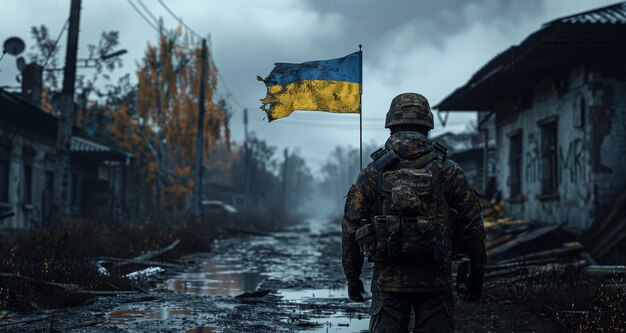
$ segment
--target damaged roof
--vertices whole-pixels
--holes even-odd
[[[620,51],[622,55],[626,48],[626,2],[621,2],[616,4],[556,19],[546,23],[537,31],[531,34],[519,44],[510,47],[494,57],[474,74],[466,84],[458,88],[433,108],[446,111],[492,111],[497,97],[510,94],[526,84],[536,82],[538,77],[556,73],[558,68],[569,62],[573,63],[581,61],[589,52],[603,53]]]
[[[543,25],[545,26],[557,22],[569,24],[626,24],[626,2],[622,3],[619,3],[577,14],[557,19]]]
[[[71,151],[92,152],[110,152],[111,148],[93,141],[88,140],[84,138],[76,137],[75,136],[71,138]]]
[[[6,90],[0,88],[0,127],[7,128],[16,133],[25,132],[29,132],[35,134],[39,137],[47,140],[49,144],[54,145],[55,144],[59,120],[57,116],[45,111],[39,107],[28,102],[22,98],[19,94],[7,92]],[[102,138],[94,138],[90,137],[82,130],[75,126],[72,128],[71,147],[71,152],[84,156],[88,154],[90,158],[95,158],[115,160],[125,160],[134,156],[133,154],[118,148],[114,142],[107,142]]]

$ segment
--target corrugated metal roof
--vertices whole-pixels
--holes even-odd
[[[542,49],[548,49],[553,56],[559,50],[565,51],[575,49],[593,48],[597,46],[604,51],[610,50],[615,53],[623,52],[624,48],[623,37],[626,33],[626,0],[615,4],[559,18],[546,23],[537,31],[531,34],[519,44],[511,47],[498,54],[477,71],[466,84],[458,88],[446,97],[438,104],[433,107],[440,110],[460,111],[473,110],[488,111],[492,109],[493,90],[493,80],[491,88],[484,84],[487,80],[497,76],[503,76],[505,72],[509,72],[528,59],[531,52],[540,53]],[[544,59],[550,59],[543,54]],[[489,88],[492,92],[489,96]],[[481,92],[477,90],[484,88]]]
[[[554,21],[550,22],[551,23],[557,22],[573,24],[626,24],[626,2],[622,2],[620,3],[601,8],[596,9],[589,11],[558,19]]]
[[[111,148],[95,142],[82,138],[73,136],[71,139],[71,151],[76,152],[110,152]]]

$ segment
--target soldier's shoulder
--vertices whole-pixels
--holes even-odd
[[[461,167],[458,163],[453,160],[449,158],[445,158],[443,162],[443,169],[447,175],[455,175],[459,173],[463,173],[463,171]]]
[[[444,160],[447,156],[448,150],[446,146],[438,142],[433,141],[432,144],[433,149],[438,153],[443,156]]]

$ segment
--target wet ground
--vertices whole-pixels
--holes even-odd
[[[47,311],[22,317],[6,314],[16,320],[35,320],[28,323],[12,325],[9,331],[14,332],[54,331],[63,332],[308,332],[367,332],[369,302],[361,304],[350,302],[347,297],[340,262],[340,225],[324,220],[308,220],[301,225],[267,236],[244,236],[217,240],[212,253],[196,254],[181,259],[189,268],[180,271],[168,270],[158,276],[156,286],[150,293],[112,297],[101,297],[91,304],[81,308]],[[264,291],[244,297],[235,296],[260,290]]]
[[[369,300],[364,303],[352,303],[347,298],[340,261],[340,223],[323,220],[308,220],[302,224],[284,231],[265,236],[243,236],[217,240],[212,253],[187,256],[179,260],[187,267],[178,271],[169,269],[151,278],[155,287],[147,293],[98,298],[91,304],[78,308],[44,311],[23,316],[9,313],[0,313],[0,331],[15,332],[218,332],[345,332],[367,332]],[[520,311],[518,307],[511,304],[469,305],[458,303],[456,307],[457,332],[551,332],[549,321]],[[372,267],[367,262],[364,269],[366,281]],[[237,297],[243,294],[249,297]]]

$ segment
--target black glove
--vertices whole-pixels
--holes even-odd
[[[365,293],[364,285],[360,279],[356,279],[354,280],[348,281],[348,295],[351,300],[357,302],[364,302],[363,294]]]
[[[482,292],[483,284],[483,274],[478,274],[474,273],[469,275],[467,287],[468,287],[466,294],[465,292],[464,300],[467,302],[475,302],[479,300]]]

